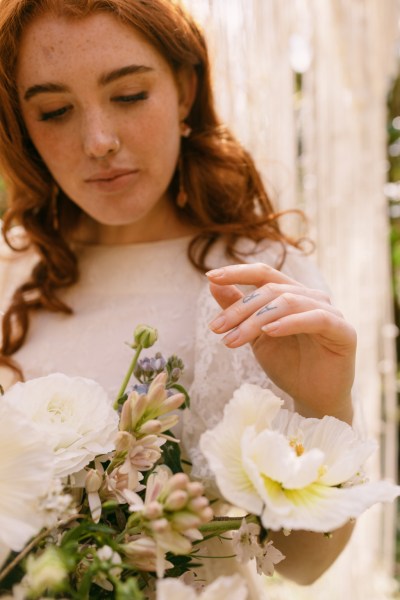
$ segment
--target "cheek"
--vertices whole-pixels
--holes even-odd
[[[76,149],[65,134],[49,131],[44,132],[38,128],[32,127],[28,130],[32,141],[36,149],[51,172],[58,168],[58,170],[62,169],[67,164],[71,164],[77,155]]]

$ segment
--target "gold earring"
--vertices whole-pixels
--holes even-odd
[[[177,206],[181,209],[183,209],[187,203],[188,199],[188,196],[184,186],[183,177],[183,159],[180,153],[178,163],[178,171],[179,189],[178,194],[176,200]]]
[[[58,231],[59,229],[59,218],[58,203],[59,189],[57,185],[53,183],[50,200],[50,206],[52,221],[53,230]]]
[[[180,128],[181,136],[185,138],[188,138],[190,135],[192,131],[191,127],[184,121],[180,122]]]

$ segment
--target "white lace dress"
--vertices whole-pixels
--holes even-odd
[[[61,298],[75,311],[73,316],[39,311],[32,319],[27,341],[15,357],[22,366],[27,379],[59,371],[71,376],[78,375],[95,379],[106,388],[113,400],[131,359],[132,351],[125,343],[131,341],[134,328],[139,322],[151,325],[159,330],[159,342],[147,354],[160,350],[166,357],[175,352],[183,359],[186,367],[182,383],[190,390],[191,410],[184,415],[181,436],[186,451],[193,463],[193,474],[210,484],[210,475],[197,447],[201,433],[218,422],[224,406],[238,386],[245,381],[267,386],[271,384],[252,356],[250,346],[230,351],[207,326],[219,309],[209,292],[206,278],[192,267],[187,257],[188,238],[145,244],[114,246],[83,246],[78,248],[81,276],[79,283],[64,291]],[[27,277],[35,258],[32,252],[12,253],[3,245],[0,249],[0,296],[3,310],[14,288]],[[234,559],[210,559],[204,559],[205,577],[209,580],[219,575],[241,570],[248,580],[250,597],[254,600],[264,597],[265,583],[259,578],[253,578],[248,569],[241,569]],[[290,250],[282,271],[312,288],[325,286],[313,263],[294,250]],[[276,265],[280,252],[278,244],[269,244],[260,253],[248,259]],[[213,557],[233,553],[218,542],[214,542],[206,551]],[[209,261],[213,267],[227,263],[220,246],[213,251]],[[301,598],[295,590],[294,595],[280,587],[277,594],[271,588],[266,598]],[[313,595],[311,591],[305,598],[322,598],[321,594]],[[6,383],[5,374],[1,380]]]

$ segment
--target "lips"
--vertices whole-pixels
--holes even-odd
[[[124,193],[131,189],[137,182],[140,171],[136,169],[115,169],[111,170],[98,172],[85,179],[85,184],[100,193],[107,194],[117,194]]]
[[[85,182],[90,183],[103,183],[112,182],[120,178],[137,173],[137,169],[115,169],[108,171],[100,172],[93,175],[86,179],[85,178]]]

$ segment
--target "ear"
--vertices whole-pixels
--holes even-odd
[[[198,82],[196,73],[193,67],[183,67],[178,72],[176,76],[178,89],[179,109],[179,116],[181,121],[185,120],[190,112],[192,106],[196,95]]]

